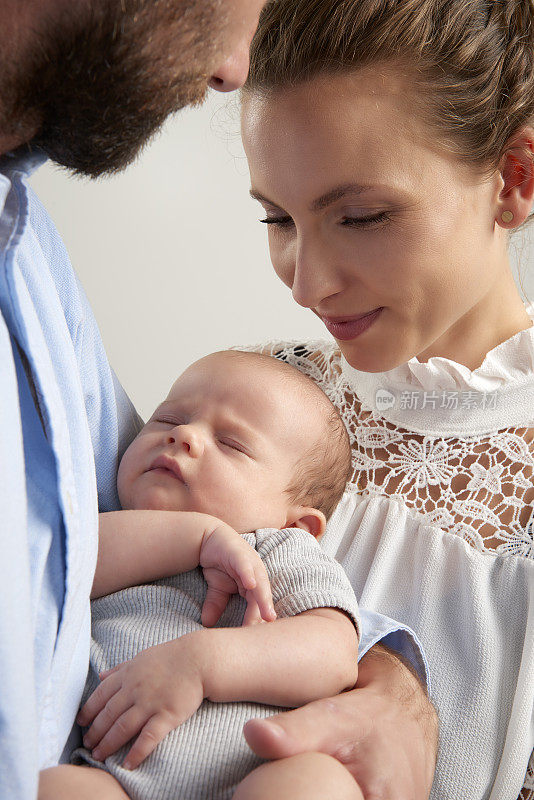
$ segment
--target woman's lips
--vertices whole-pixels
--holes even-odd
[[[329,332],[338,340],[352,340],[369,328],[378,317],[384,308],[380,307],[363,315],[352,317],[347,317],[331,318],[321,315],[321,318]]]

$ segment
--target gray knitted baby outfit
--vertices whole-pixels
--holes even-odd
[[[238,783],[263,761],[248,748],[242,732],[245,722],[254,717],[265,717],[278,713],[280,708],[247,702],[219,703],[204,701],[196,713],[180,727],[170,732],[147,759],[136,769],[129,771],[120,766],[132,742],[106,759],[105,764],[95,761],[88,750],[81,748],[73,752],[72,763],[87,763],[108,771],[116,778],[132,800],[230,800]],[[169,641],[201,628],[201,610],[206,591],[206,585],[201,569],[197,569],[146,585],[129,588],[92,601],[92,639],[89,671],[82,704],[99,684],[98,673],[133,657],[146,648]],[[266,529],[244,536],[261,557],[270,579],[275,609],[279,618],[291,616],[313,608],[335,607],[348,612],[359,632],[358,605],[350,584],[341,566],[324,553],[311,534],[296,528],[283,529]],[[233,595],[217,627],[237,627],[241,625],[246,605],[240,595]]]

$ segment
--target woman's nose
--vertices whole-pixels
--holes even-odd
[[[191,457],[196,458],[200,457],[204,451],[204,438],[199,430],[194,425],[180,425],[171,430],[167,435],[167,444],[176,444],[187,452]]]
[[[340,292],[343,287],[341,272],[336,267],[336,263],[332,256],[322,244],[301,242],[296,246],[293,278],[291,288],[294,299],[300,306],[315,309],[323,300]]]

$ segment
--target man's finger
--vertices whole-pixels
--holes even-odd
[[[434,736],[428,739],[418,717],[410,714],[410,705],[404,700],[396,704],[393,698],[370,687],[356,689],[325,700],[319,700],[297,709],[265,719],[250,720],[244,727],[245,738],[252,750],[265,759],[279,759],[310,751],[322,752],[339,760],[350,772],[362,790],[365,800],[428,800],[432,782],[435,747]]]
[[[354,748],[360,738],[365,736],[365,730],[368,726],[368,721],[353,705],[348,714],[346,705],[348,692],[337,697],[315,701],[299,708],[264,719],[254,719],[247,722],[244,728],[244,735],[251,749],[262,758],[271,759],[283,758],[309,751],[319,751],[338,758],[341,750],[346,747]]]

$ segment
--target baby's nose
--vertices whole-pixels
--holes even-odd
[[[203,454],[204,446],[204,440],[201,432],[192,425],[180,425],[173,429],[168,435],[167,440],[168,444],[178,444],[192,457],[196,458]]]

